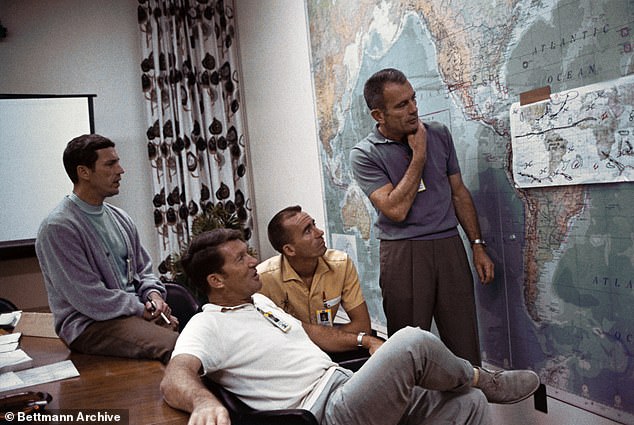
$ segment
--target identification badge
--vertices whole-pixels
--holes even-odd
[[[332,316],[332,311],[329,307],[328,309],[317,310],[316,313],[317,324],[319,325],[326,326],[331,326],[333,325]]]

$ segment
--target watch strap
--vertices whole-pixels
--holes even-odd
[[[359,347],[363,347],[362,341],[363,337],[367,334],[364,332],[359,332],[357,336],[357,346]]]

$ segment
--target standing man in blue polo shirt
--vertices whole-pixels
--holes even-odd
[[[471,243],[474,265],[482,284],[488,284],[494,279],[494,265],[487,253],[471,194],[463,183],[452,137],[446,126],[436,122],[423,123],[419,120],[415,93],[412,86],[402,72],[395,69],[384,69],[371,76],[364,85],[364,96],[372,117],[377,123],[373,131],[352,149],[350,156],[353,173],[360,187],[372,202],[378,213],[377,225],[380,242],[380,283],[389,336],[409,324],[429,331],[434,317],[441,338],[454,354],[467,359],[475,366],[481,362],[472,272],[457,226],[461,225]]]

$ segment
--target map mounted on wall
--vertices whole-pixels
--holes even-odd
[[[554,94],[550,99],[521,106],[515,102],[510,109],[510,120],[513,161],[513,175],[516,186],[521,188],[634,181],[634,74],[608,82],[594,84]]]
[[[552,93],[581,93],[574,101],[590,107],[594,84],[602,84],[607,90],[623,90],[634,73],[634,0],[390,0],[331,1],[307,0],[325,206],[329,245],[349,252],[355,260],[374,328],[386,324],[379,284],[380,252],[374,224],[377,212],[354,179],[349,164],[349,150],[372,131],[374,124],[363,98],[363,84],[377,70],[388,67],[400,68],[407,76],[416,93],[420,118],[424,121],[438,121],[451,128],[463,180],[473,194],[488,252],[495,263],[495,282],[486,286],[475,284],[483,362],[505,368],[533,368],[546,385],[547,396],[623,424],[634,424],[634,185],[627,183],[558,185],[518,188],[514,177],[510,111],[519,95],[537,87],[550,86]],[[626,135],[616,132],[630,128],[631,97],[603,98],[593,103],[607,112],[611,123],[602,126],[609,133],[600,137],[593,136],[587,154],[599,159],[596,146],[613,155],[621,141],[621,152],[626,152]],[[573,117],[573,123],[587,115],[574,116],[574,110],[582,111],[571,99],[557,117],[559,124],[570,125],[559,117],[567,113]],[[561,131],[562,138],[569,138],[562,158],[573,144],[577,152],[582,151],[580,136],[577,140]],[[618,138],[611,145],[599,146],[595,141]],[[593,133],[579,125],[573,134]],[[516,416],[503,423],[518,423]],[[594,417],[583,423],[597,423]]]

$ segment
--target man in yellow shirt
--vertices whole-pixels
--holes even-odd
[[[353,262],[346,253],[327,248],[323,237],[324,232],[316,226],[313,218],[298,206],[292,206],[279,211],[270,221],[268,227],[268,235],[271,245],[281,254],[264,261],[256,267],[263,285],[260,292],[272,300],[281,308],[301,321],[307,323],[332,326],[340,305],[344,308],[351,322],[337,326],[340,330],[357,334],[357,347],[363,346],[363,336],[371,331],[370,318],[359,282],[358,274]],[[356,347],[346,347],[352,349]]]

